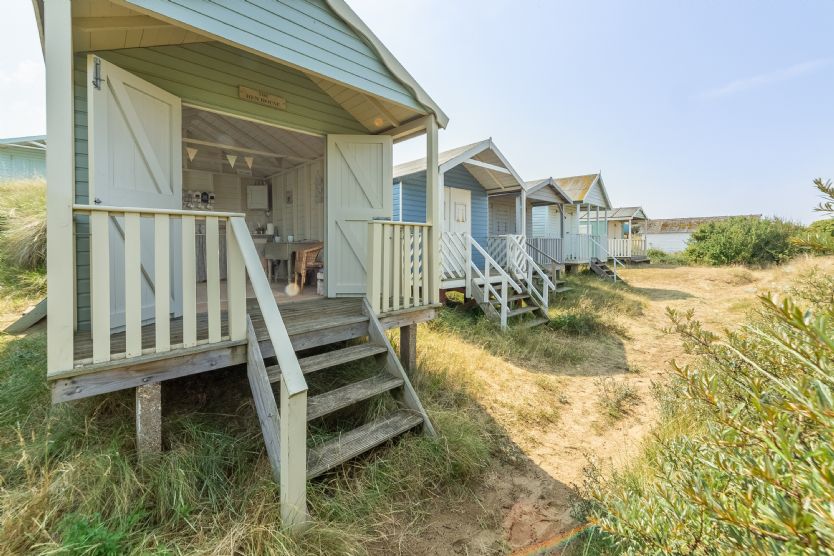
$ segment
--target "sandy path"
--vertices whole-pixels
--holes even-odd
[[[669,374],[669,361],[686,362],[679,338],[662,332],[669,324],[667,306],[682,311],[694,308],[696,317],[709,329],[716,331],[739,324],[759,293],[784,291],[797,275],[815,265],[834,270],[834,258],[797,261],[786,267],[757,271],[735,268],[670,268],[648,267],[625,270],[622,275],[634,290],[631,294],[646,304],[640,317],[618,317],[628,334],[622,338],[609,338],[588,350],[588,357],[574,368],[552,370],[559,375],[561,407],[558,422],[545,425],[508,426],[505,418],[502,423],[510,439],[521,451],[518,464],[497,463],[490,472],[483,486],[451,507],[447,503],[437,511],[413,541],[398,548],[405,554],[501,554],[548,539],[577,525],[570,516],[570,486],[581,482],[588,455],[608,466],[620,467],[638,453],[642,442],[656,423],[657,407],[651,392],[653,383],[664,381]],[[600,377],[629,384],[637,393],[639,400],[626,416],[613,422],[598,407]],[[495,402],[484,399],[484,407],[494,415]],[[525,369],[512,368],[515,377]]]

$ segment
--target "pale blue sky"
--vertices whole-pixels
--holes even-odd
[[[831,0],[776,1],[662,0],[504,1],[477,0],[348,0],[352,6],[451,117],[449,128],[440,135],[443,150],[491,136],[525,179],[602,171],[613,202],[618,205],[643,205],[651,217],[746,213],[776,214],[806,222],[816,218],[810,209],[818,200],[810,185],[813,177],[834,177],[834,6]],[[4,15],[0,23],[0,137],[44,132],[42,61],[29,0],[4,0]],[[406,145],[396,151],[397,162],[422,155],[419,145]]]

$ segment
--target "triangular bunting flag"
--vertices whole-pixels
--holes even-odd
[[[249,170],[251,170],[253,166],[254,158],[255,157],[249,156],[244,156],[244,160]]]
[[[186,151],[189,162],[193,162],[194,158],[195,158],[197,153],[198,153],[198,149],[196,148],[190,147],[186,147]]]
[[[238,157],[237,155],[226,154],[226,157],[231,167],[234,168],[236,161]]]

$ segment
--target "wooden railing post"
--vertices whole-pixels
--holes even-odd
[[[508,309],[508,295],[507,288],[508,284],[506,278],[503,278],[501,285],[501,298],[500,325],[502,329],[507,329]]]
[[[241,340],[245,338],[247,333],[246,324],[246,273],[241,251],[231,223],[226,220],[226,234],[227,268],[226,272],[227,282],[227,307],[229,336],[231,340]]]
[[[465,232],[464,237],[465,252],[466,260],[464,269],[465,283],[465,295],[467,299],[472,298],[472,263],[473,265],[472,256],[472,249],[473,249],[471,236]]]
[[[381,242],[381,231],[379,225],[373,222],[369,222],[368,237],[367,276],[367,294],[372,308],[376,314],[379,314],[381,309],[381,297],[379,276],[381,268],[381,256],[380,252]]]

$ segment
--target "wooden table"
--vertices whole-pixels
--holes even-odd
[[[277,263],[286,262],[287,275],[287,282],[291,282],[294,260],[296,251],[320,242],[316,240],[292,241],[291,242],[285,241],[267,243],[265,247],[265,257],[269,262],[269,279],[274,282],[277,278],[277,273],[273,268],[273,262]]]

